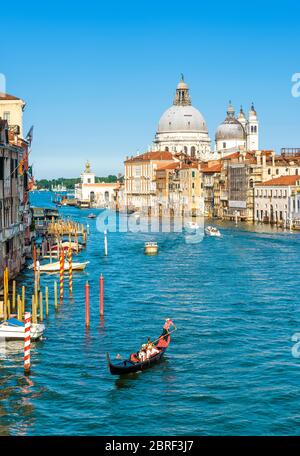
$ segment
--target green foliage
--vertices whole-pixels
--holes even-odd
[[[37,180],[36,183],[38,189],[42,189],[40,188],[51,190],[51,186],[64,185],[67,189],[68,190],[73,190],[75,185],[76,184],[80,182],[80,178],[57,178],[59,179],[55,179],[49,180],[45,179]],[[110,175],[106,177],[96,177],[94,182],[99,183],[103,182],[106,183],[113,183],[117,181],[118,177],[114,175]]]

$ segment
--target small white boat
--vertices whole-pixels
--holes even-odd
[[[20,340],[24,339],[25,329],[25,323],[21,322],[15,318],[11,318],[7,320],[0,323],[0,339],[11,340]],[[37,340],[41,338],[44,332],[45,328],[45,324],[35,324],[31,323],[31,340]]]
[[[94,213],[90,213],[88,216],[88,218],[92,219],[96,218],[96,215]]]
[[[198,223],[189,221],[190,222],[187,222],[184,226],[185,231],[190,232],[188,233],[192,233],[194,232],[200,228],[200,225]]]
[[[59,272],[60,270],[60,262],[54,262],[43,265],[40,265],[39,270],[40,268],[40,272]],[[72,270],[75,271],[79,271],[84,270],[87,264],[89,264],[89,261],[88,261],[80,263],[78,262],[72,262]],[[68,271],[69,269],[69,262],[65,260],[64,265],[64,271]]]
[[[157,242],[146,242],[144,248],[144,253],[150,255],[152,255],[157,254],[158,250],[158,246]]]
[[[220,237],[221,235],[220,231],[215,227],[211,226],[207,226],[205,229],[205,233],[207,236],[211,236]]]

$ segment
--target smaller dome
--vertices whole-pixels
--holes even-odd
[[[243,127],[237,120],[236,123],[226,124],[224,123],[220,125],[217,129],[216,134],[216,141],[221,140],[245,140],[245,132]]]
[[[246,140],[246,134],[243,125],[236,119],[234,107],[232,105],[230,101],[227,110],[227,115],[223,123],[220,124],[216,131],[215,137],[216,141],[223,140]],[[242,109],[239,115],[243,114]]]

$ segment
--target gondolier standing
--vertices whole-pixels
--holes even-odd
[[[170,337],[169,335],[171,325],[172,326],[176,329],[175,325],[170,318],[167,318],[163,327],[163,331],[157,344],[157,348],[161,348],[167,346],[168,346]]]

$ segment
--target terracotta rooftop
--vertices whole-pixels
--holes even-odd
[[[9,94],[0,92],[0,101],[18,100],[20,100],[20,98],[14,96]]]
[[[171,169],[169,170],[180,168],[180,163],[178,162],[174,162],[172,163],[161,165],[160,165],[157,167],[157,171],[166,170]]]
[[[213,162],[208,162],[201,168],[202,172],[208,173],[212,173],[221,172],[221,161],[211,161]]]
[[[130,158],[124,161],[127,162],[141,161],[160,160],[173,160],[173,156],[171,152],[163,151],[154,151],[150,152],[147,152]]]
[[[280,186],[299,185],[300,187],[300,176],[298,175],[290,175],[286,176],[281,176],[277,178],[272,179],[263,183],[256,185],[259,186]]]

